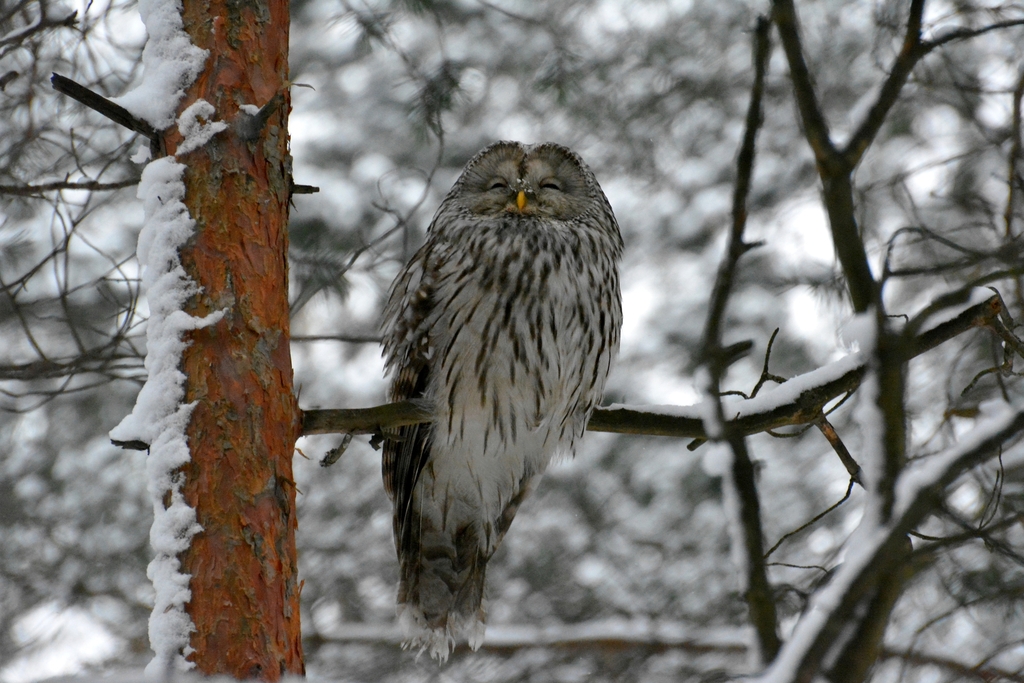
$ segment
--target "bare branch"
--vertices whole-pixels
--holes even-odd
[[[429,421],[431,417],[429,409],[422,404],[411,401],[405,401],[368,408],[358,409],[337,409],[309,410],[303,412],[303,435],[334,433],[371,434],[378,433],[387,428],[392,428]]]
[[[341,335],[297,335],[290,337],[290,342],[309,342],[332,341],[347,343],[380,343],[382,339],[379,334],[369,334]]]
[[[935,666],[958,675],[961,680],[976,680],[988,683],[995,681],[1009,681],[1013,683],[1024,683],[1024,674],[1001,669],[997,667],[968,664],[946,657],[911,651],[896,650],[887,648],[883,648],[880,653],[880,657],[886,659],[898,659],[914,665],[923,666]]]
[[[915,65],[932,48],[921,43],[922,16],[925,4],[924,0],[912,0],[910,8],[905,38],[900,52],[892,66],[888,76],[871,108],[841,154],[845,157],[846,165],[851,169],[858,164],[863,155],[875,138],[889,112],[898,99],[901,91]]]
[[[976,29],[961,28],[952,30],[930,41],[925,42],[924,45],[929,51],[933,49],[953,42],[965,40],[977,37],[993,31],[1020,26],[1024,26],[1024,19],[1015,19],[998,22]]]
[[[854,309],[858,312],[865,312],[873,304],[881,308],[878,288],[870,269],[864,245],[855,218],[852,181],[852,168],[845,155],[837,150],[833,142],[803,54],[795,8],[792,0],[774,0],[773,15],[788,62],[796,100],[803,124],[805,136],[814,154],[823,188],[823,200],[829,219],[834,245],[846,279]]]
[[[297,195],[314,194],[319,192],[320,188],[317,186],[298,184],[292,182],[290,185],[290,193],[293,195]]]
[[[787,58],[794,87],[794,93],[803,124],[805,135],[813,151],[821,174],[822,166],[833,165],[842,160],[832,141],[828,124],[821,109],[811,76],[805,60],[795,8],[792,0],[776,0],[773,4],[773,19],[779,32],[781,42]],[[834,175],[843,169],[832,169],[828,175]]]
[[[159,153],[162,145],[162,136],[147,122],[136,117],[123,107],[66,77],[53,73],[51,77],[51,82],[54,89],[74,99],[84,105],[96,111],[119,125],[141,134],[151,141],[151,149],[155,155]]]
[[[741,256],[752,247],[742,240],[747,218],[746,203],[753,171],[756,137],[763,119],[762,102],[768,59],[770,52],[770,24],[766,18],[759,16],[755,36],[754,56],[755,76],[745,126],[745,133],[737,158],[737,177],[733,193],[731,230],[727,251],[721,262],[709,303],[707,321],[703,336],[702,347],[706,361],[717,366],[712,372],[720,372],[721,323],[732,287],[736,266]]]
[[[23,41],[30,36],[41,31],[51,28],[62,27],[73,27],[77,22],[77,11],[73,11],[69,14],[61,18],[57,19],[50,18],[46,16],[46,12],[42,11],[39,18],[36,23],[21,30],[9,34],[0,39],[0,48],[19,43]]]
[[[1010,135],[1011,139],[1011,146],[1008,156],[1008,171],[1007,175],[1008,187],[1008,196],[1004,215],[1005,225],[1005,234],[1007,238],[1013,239],[1013,219],[1016,206],[1018,193],[1024,183],[1018,174],[1017,163],[1022,155],[1022,133],[1021,126],[1022,114],[1021,110],[1024,97],[1024,70],[1022,70],[1013,94],[1013,100]]]
[[[747,219],[747,202],[754,165],[756,137],[763,120],[762,103],[764,85],[771,48],[770,35],[771,24],[766,17],[759,17],[755,31],[753,57],[755,75],[745,125],[745,132],[737,158],[737,176],[733,195],[731,228],[728,245],[719,267],[710,299],[701,349],[701,354],[709,375],[707,390],[714,404],[717,423],[722,424],[724,419],[720,393],[721,377],[736,354],[727,352],[721,347],[722,323],[740,257],[752,247],[743,240]],[[765,565],[763,532],[755,472],[743,435],[724,428],[721,434],[709,434],[712,438],[728,443],[733,454],[730,478],[737,497],[736,523],[742,530],[742,554],[747,564],[739,570],[745,573],[743,582],[750,620],[758,636],[759,656],[764,663],[770,662],[779,650],[778,621],[775,601]]]
[[[832,447],[843,464],[851,478],[851,482],[863,486],[861,475],[861,469],[859,465],[853,457],[827,418],[822,414],[820,419],[815,423]]]
[[[126,354],[114,351],[116,343],[97,349],[89,350],[72,358],[57,360],[47,358],[22,364],[0,365],[0,379],[5,380],[27,381],[51,379],[58,379],[78,374],[95,372],[106,373],[116,369],[120,372],[127,370],[141,371],[143,367],[143,359],[139,356]]]
[[[0,185],[0,194],[19,196],[39,196],[46,192],[68,190],[107,191],[121,189],[139,184],[139,178],[134,178],[121,181],[107,183],[96,181],[58,181],[33,185]]]
[[[892,611],[903,590],[904,585],[914,572],[908,562],[912,551],[910,538],[904,537],[902,545],[897,548],[897,556],[890,562],[890,566],[875,576],[867,596],[857,608],[857,617],[853,631],[843,641],[839,655],[828,669],[826,676],[830,683],[862,683],[867,680],[872,669],[879,658],[883,639]]]
[[[882,424],[881,442],[868,447],[880,446],[882,462],[881,472],[874,483],[874,489],[871,493],[880,497],[882,518],[887,521],[894,505],[896,481],[906,462],[907,432],[905,402],[906,369],[903,345],[905,336],[891,329],[891,321],[879,310],[874,313],[878,341],[874,351],[871,366],[877,385],[877,394],[874,398],[874,403],[881,412]]]

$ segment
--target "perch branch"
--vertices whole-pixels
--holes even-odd
[[[748,435],[789,426],[813,424],[818,420],[825,406],[835,399],[858,388],[865,370],[865,363],[849,357],[790,380],[752,400],[726,403],[727,427],[739,434]],[[612,406],[596,408],[586,429],[593,431],[640,435],[707,439],[697,406]],[[304,410],[303,435],[334,433],[375,434],[384,429],[430,421],[430,409],[418,403],[405,401],[368,408]],[[944,322],[926,330],[904,344],[905,360],[918,356],[971,329],[1002,330],[1005,326],[1000,318],[1004,310],[1001,298],[995,295],[985,301],[971,306]],[[790,397],[783,401],[765,401],[777,393]]]

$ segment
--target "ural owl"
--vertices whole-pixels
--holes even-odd
[[[613,212],[594,175],[575,152],[554,143],[527,145],[499,141],[476,154],[437,210],[423,246],[395,279],[384,313],[384,354],[391,374],[390,400],[420,399],[430,408],[433,422],[388,431],[384,442],[383,473],[385,488],[394,505],[394,533],[400,568],[397,611],[409,646],[428,649],[433,657],[445,662],[460,635],[476,650],[483,638],[485,569],[522,503],[555,454],[572,452],[602,394],[621,329],[621,303],[617,266],[623,245]]]

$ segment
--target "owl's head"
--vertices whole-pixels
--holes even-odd
[[[524,145],[518,142],[503,141],[488,146],[470,161],[448,197],[474,214],[483,216],[518,215],[568,220],[600,210],[608,204],[591,172],[574,151],[554,143]]]

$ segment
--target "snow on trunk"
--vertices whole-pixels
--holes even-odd
[[[149,625],[150,642],[155,654],[146,673],[159,676],[171,668],[186,669],[192,666],[184,657],[190,653],[189,638],[194,627],[184,607],[190,598],[189,575],[181,573],[178,555],[187,549],[193,536],[200,531],[195,512],[183,499],[178,469],[191,459],[185,433],[193,404],[183,404],[185,375],[179,370],[185,332],[210,325],[221,318],[220,312],[200,319],[184,312],[181,305],[198,290],[181,266],[178,250],[192,236],[195,225],[185,205],[184,165],[171,156],[150,161],[143,170],[137,196],[143,201],[145,218],[137,249],[150,314],[147,325],[147,380],[140,392],[132,412],[109,434],[115,441],[141,441],[150,445],[147,463],[147,487],[155,512],[150,538],[155,554],[147,573],[155,588],[155,602]],[[161,131],[175,123],[175,114],[186,89],[203,69],[208,52],[193,45],[183,27],[180,1],[139,0],[139,9],[149,37],[143,53],[144,76],[140,85],[119,100],[120,104]],[[212,106],[200,100],[183,113],[178,127],[186,138],[178,150],[195,150],[226,125],[222,123],[201,125],[197,119],[212,115]]]

